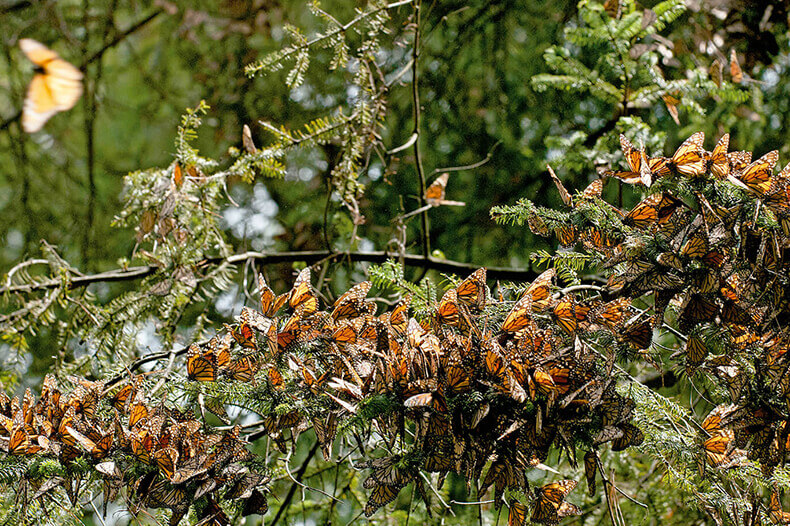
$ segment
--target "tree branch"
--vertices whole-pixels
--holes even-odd
[[[197,266],[224,264],[237,265],[252,260],[260,264],[302,261],[312,264],[320,261],[329,260],[346,259],[353,262],[383,263],[389,259],[400,256],[382,251],[360,252],[335,252],[324,250],[315,251],[281,252],[247,252],[225,258],[207,258],[199,262]],[[127,281],[145,278],[155,273],[160,267],[153,265],[120,269],[89,275],[73,277],[68,284],[70,289],[87,286],[93,283]],[[479,265],[406,253],[401,261],[408,266],[449,273],[466,274],[478,269]],[[487,267],[487,277],[494,279],[521,281],[530,281],[536,277],[536,273],[529,269],[520,269],[501,267]],[[27,293],[56,288],[62,284],[62,279],[50,279],[37,283],[0,287],[0,295],[10,293]]]
[[[418,64],[420,40],[420,16],[421,0],[416,0],[414,10],[414,40],[412,56],[412,94],[414,110],[414,125],[412,137],[414,137],[413,148],[415,159],[415,165],[419,181],[419,209],[425,206],[426,183],[420,150],[420,128],[421,112],[419,96],[418,75]],[[426,258],[430,256],[430,243],[428,223],[428,210],[426,209],[421,215],[422,246],[423,254]]]

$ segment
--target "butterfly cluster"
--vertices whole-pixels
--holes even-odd
[[[555,175],[551,174],[570,210],[566,225],[558,225],[555,232],[549,228],[556,217],[534,207],[528,222],[533,232],[547,237],[555,233],[559,244],[589,253],[608,281],[603,291],[609,298],[638,303],[651,318],[651,327],[663,333],[664,341],[677,341],[678,351],[665,359],[672,360],[690,376],[699,375],[718,386],[719,405],[705,418],[700,427],[700,473],[711,467],[722,469],[740,466],[749,460],[758,462],[766,476],[785,461],[790,442],[790,379],[787,352],[790,347],[790,287],[790,164],[777,172],[778,151],[771,151],[754,160],[751,151],[729,151],[729,135],[723,135],[710,152],[704,148],[704,133],[698,132],[689,137],[671,157],[651,156],[621,135],[620,144],[628,169],[607,171],[575,200]],[[609,178],[645,192],[642,200],[628,210],[616,207],[602,199],[602,187]]]
[[[36,400],[29,388],[21,399],[0,393],[0,448],[9,455],[29,459],[56,458],[65,469],[65,476],[24,479],[19,495],[27,495],[29,484],[34,492],[33,499],[42,499],[59,487],[63,487],[74,505],[78,500],[80,487],[84,485],[85,472],[67,467],[81,460],[90,464],[103,484],[105,513],[107,504],[114,501],[124,487],[127,506],[132,511],[144,508],[167,508],[172,510],[171,524],[177,524],[195,501],[201,503],[201,518],[211,517],[215,524],[228,524],[228,519],[217,503],[221,492],[224,500],[236,500],[242,503],[244,514],[265,513],[268,507],[263,488],[267,477],[246,465],[252,457],[239,434],[238,426],[221,434],[204,431],[202,424],[191,415],[146,400],[140,387],[141,376],[134,376],[113,392],[102,383],[73,378],[76,387],[68,394],[60,392],[54,376],[46,375],[40,397]],[[24,508],[28,497],[22,496]]]
[[[363,487],[373,490],[364,511],[368,515],[395,499],[402,488],[412,482],[427,502],[419,472],[439,472],[441,481],[450,472],[481,482],[481,492],[492,486],[498,504],[505,490],[528,489],[525,471],[546,460],[551,448],[558,446],[573,460],[579,443],[593,449],[609,442],[616,451],[642,442],[642,433],[629,422],[634,403],[616,392],[611,360],[606,364],[584,340],[590,334],[608,333],[611,338],[628,338],[637,348],[648,346],[638,327],[650,327],[648,322],[631,322],[634,313],[626,301],[589,300],[556,291],[554,270],[546,271],[527,287],[504,316],[490,313],[493,303],[487,286],[485,268],[476,271],[445,294],[419,322],[409,315],[410,295],[390,309],[377,315],[375,304],[366,298],[372,283],[362,281],[340,296],[330,309],[322,310],[307,268],[301,272],[290,292],[277,296],[259,276],[260,310],[244,307],[237,323],[203,347],[192,345],[187,356],[187,374],[191,380],[261,382],[275,396],[287,393],[293,399],[324,399],[330,406],[320,413],[294,409],[267,417],[262,428],[283,447],[282,431],[312,428],[328,459],[339,421],[357,417],[358,407],[377,408],[371,423],[387,442],[409,444],[398,453],[357,464],[360,469],[372,469]],[[550,524],[574,508],[558,505],[553,513],[544,504],[531,520]]]

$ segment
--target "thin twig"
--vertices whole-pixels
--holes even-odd
[[[467,165],[448,167],[438,168],[433,171],[432,174],[442,173],[447,172],[451,172],[462,171],[474,169],[484,165],[490,161],[493,156],[495,149],[503,142],[500,140],[493,145],[487,154],[485,158],[477,162]]]
[[[270,524],[270,526],[275,526],[283,514],[289,507],[297,488],[297,484],[292,484],[287,494],[279,508],[274,518]],[[310,462],[318,450],[319,446],[318,441],[315,441],[302,464],[294,476],[298,479],[301,479],[304,475],[308,467]]]

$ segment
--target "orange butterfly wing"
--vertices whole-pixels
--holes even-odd
[[[57,54],[40,43],[31,39],[20,39],[19,46],[25,54],[42,72],[35,75],[32,80],[28,89],[22,111],[22,126],[25,132],[32,133],[40,130],[46,122],[50,118],[56,113],[70,109],[75,105],[82,93],[82,73],[76,68],[67,62],[59,58]]]

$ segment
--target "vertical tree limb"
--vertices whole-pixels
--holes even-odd
[[[415,165],[419,181],[419,207],[422,208],[426,205],[425,199],[426,183],[422,162],[420,147],[420,128],[421,112],[419,96],[419,83],[418,64],[420,41],[420,16],[421,0],[416,0],[414,10],[414,40],[412,56],[412,94],[414,110],[414,123],[413,134],[416,138],[413,145],[413,149],[415,158]],[[426,258],[430,256],[430,243],[428,223],[428,211],[426,208],[421,215],[421,224],[422,248],[423,254]]]

